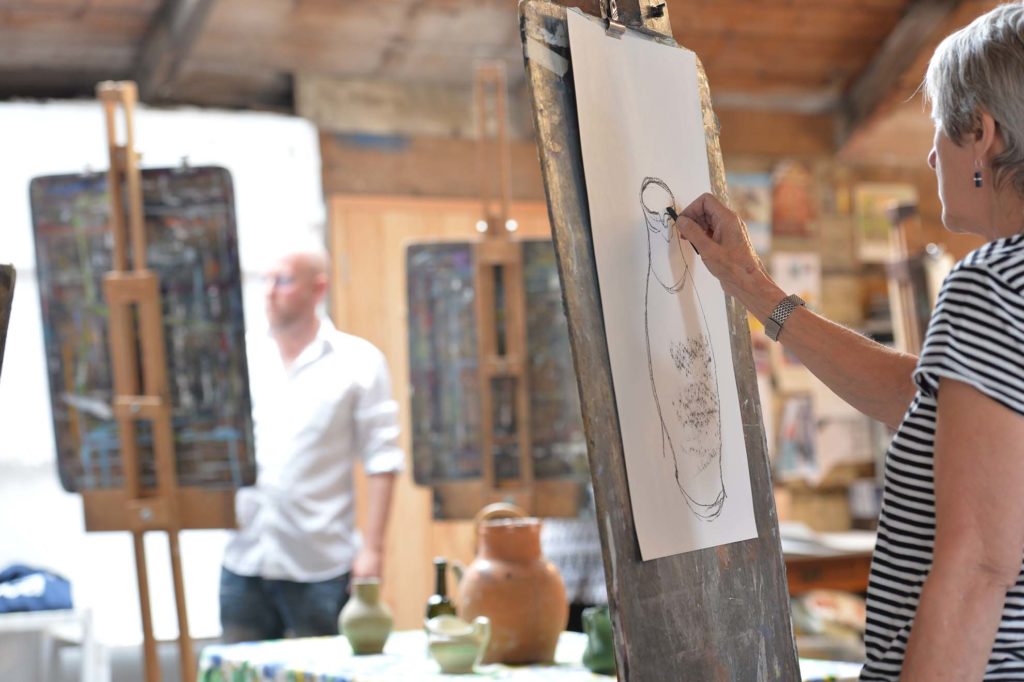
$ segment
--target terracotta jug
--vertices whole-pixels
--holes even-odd
[[[554,565],[544,560],[541,554],[540,535],[541,523],[539,519],[527,517],[521,509],[507,504],[486,506],[477,516],[478,550],[476,558],[464,572],[459,584],[459,616],[468,622],[480,616],[488,617],[492,626],[490,641],[482,662],[487,663],[527,664],[552,662],[559,636],[567,624],[568,606],[563,581]]]
[[[392,630],[393,620],[389,609],[380,599],[380,581],[376,578],[353,579],[350,598],[339,615],[339,630],[348,640],[355,655],[380,654]]]

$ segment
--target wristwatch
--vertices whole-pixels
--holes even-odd
[[[779,335],[786,320],[797,307],[806,305],[800,297],[795,294],[791,294],[783,299],[775,308],[765,323],[765,333],[772,341],[777,341]]]

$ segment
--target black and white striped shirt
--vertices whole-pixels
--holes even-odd
[[[935,535],[935,508],[933,463],[938,384],[943,377],[962,381],[1019,414],[1024,415],[1024,234],[991,242],[968,255],[953,270],[944,283],[928,329],[922,353],[913,376],[918,390],[888,450],[884,474],[884,489],[877,544],[870,573],[867,609],[867,663],[861,674],[861,680],[894,680],[899,677],[913,620],[924,582],[931,568]],[[986,670],[985,680],[1024,680],[1024,574],[1007,595],[997,638]],[[985,456],[980,452],[962,452],[965,457]]]

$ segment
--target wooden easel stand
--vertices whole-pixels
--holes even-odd
[[[86,513],[88,530],[109,530],[112,525],[130,530],[133,537],[144,640],[146,682],[159,682],[161,676],[155,638],[153,632],[144,539],[146,531],[161,530],[168,534],[179,631],[180,665],[184,682],[195,682],[196,668],[188,626],[179,540],[182,525],[175,462],[172,410],[168,387],[160,289],[157,275],[146,268],[147,243],[142,205],[141,175],[134,145],[133,115],[138,93],[134,82],[103,82],[96,89],[104,110],[110,161],[108,184],[111,207],[111,231],[114,243],[113,268],[104,278],[104,290],[109,310],[109,344],[114,386],[113,410],[118,423],[124,484],[122,506],[114,512],[120,519],[100,518]],[[137,428],[138,420],[151,421],[157,485],[154,490],[141,488]],[[117,115],[119,108],[124,118],[125,143],[117,143]],[[90,491],[83,493],[88,511]],[[127,222],[123,214],[127,202]]]

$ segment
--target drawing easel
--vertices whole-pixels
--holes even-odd
[[[150,605],[144,538],[146,531],[163,530],[168,536],[179,633],[179,650],[182,678],[187,682],[195,681],[196,667],[188,625],[178,533],[185,528],[234,528],[234,490],[205,490],[178,487],[164,335],[163,311],[158,276],[147,268],[147,242],[143,212],[139,155],[135,152],[133,116],[138,94],[134,82],[107,82],[97,85],[97,94],[104,109],[110,161],[107,183],[111,205],[110,229],[113,239],[113,269],[104,277],[104,292],[109,311],[109,349],[113,372],[113,411],[118,425],[124,481],[124,488],[82,491],[87,531],[129,530],[133,537],[144,640],[146,682],[161,680]],[[154,490],[141,488],[137,422],[151,422],[157,486]],[[124,142],[119,144],[117,117],[119,109],[123,120]]]
[[[0,371],[2,371],[3,362],[7,333],[13,300],[13,295],[16,278],[16,272],[12,265],[0,265]]]
[[[570,333],[598,513],[620,679],[632,682],[676,682],[680,680],[799,680],[786,581],[745,310],[727,296],[730,327],[758,535],[756,539],[643,562],[637,545],[596,271],[581,151],[565,6],[543,0],[520,1],[521,28],[527,76],[534,107],[535,124]],[[665,3],[661,0],[612,0],[599,3],[611,40],[631,29],[674,47]],[[706,76],[698,65],[710,173],[715,194],[727,201],[722,156]]]
[[[446,518],[474,518],[482,507],[495,502],[511,503],[537,516],[572,516],[578,513],[579,481],[537,479],[534,474],[531,434],[530,397],[527,349],[527,322],[522,243],[514,238],[515,224],[510,217],[510,156],[507,133],[505,66],[499,62],[487,62],[477,65],[474,96],[477,111],[478,159],[482,219],[476,224],[482,238],[473,245],[475,302],[480,403],[480,432],[481,478],[474,481],[439,482],[434,486]],[[508,454],[515,451],[515,476],[500,475],[495,465],[500,453]]]
[[[483,216],[480,225],[487,224],[482,239],[474,248],[479,371],[481,391],[481,454],[485,504],[503,499],[532,510],[534,477],[530,447],[529,394],[526,370],[525,303],[522,282],[521,249],[510,237],[506,224],[509,218],[509,153],[506,136],[505,95],[505,72],[502,64],[489,64],[478,67],[475,89],[479,138],[478,143]],[[518,477],[501,490],[495,467],[496,451],[504,447],[516,449],[518,456]],[[496,432],[502,420],[495,418],[496,395],[501,389],[513,393],[514,410],[504,431]],[[487,159],[488,120],[495,121],[497,129],[493,142],[496,148],[497,174]],[[486,112],[489,107],[494,111],[491,117]],[[503,292],[502,300],[498,301],[499,289]]]

